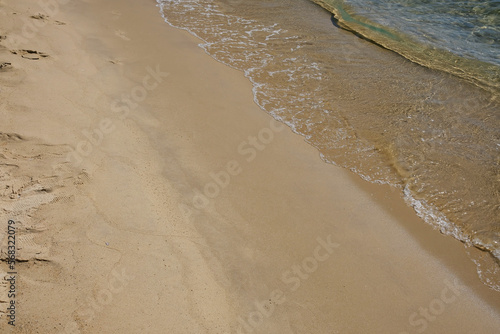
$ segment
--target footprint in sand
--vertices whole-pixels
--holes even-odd
[[[127,37],[125,33],[121,30],[117,30],[116,32],[115,30],[115,35],[116,35],[124,40],[129,41],[130,41],[130,38]]]
[[[0,70],[4,70],[8,69],[12,67],[11,65],[13,65],[9,62],[0,62]]]
[[[50,21],[49,18],[49,16],[42,14],[39,14],[41,13],[35,15],[29,16],[33,19],[35,19],[45,21]],[[53,23],[59,25],[65,25],[66,23],[60,21],[54,20]]]
[[[18,249],[17,260],[19,261],[40,260],[47,260],[49,252],[49,247],[42,245],[38,244],[35,240],[35,233],[39,232],[35,230],[36,231],[30,231],[25,234],[20,234],[18,238]]]
[[[40,14],[32,15],[31,18],[45,21],[46,19],[47,21],[48,17],[49,16],[42,14],[38,13]]]
[[[40,58],[44,58],[49,56],[50,55],[34,50],[22,49],[20,50],[11,50],[11,53],[18,55],[21,55],[21,57],[32,60],[39,60]]]
[[[54,205],[60,205],[70,200],[74,193],[77,179],[82,183],[87,181],[75,173],[79,172],[68,167],[66,159],[68,149],[63,146],[51,145],[32,139],[28,139],[18,134],[0,132],[0,212],[16,222],[18,246],[19,252],[16,257],[20,261],[49,261],[50,245],[47,241],[45,231],[49,230],[51,222],[40,217],[34,217],[36,213],[50,203]],[[4,219],[0,221],[0,261],[5,261],[8,241],[6,235],[8,220]],[[0,287],[0,300],[1,298],[1,285]]]
[[[122,14],[121,12],[115,10],[110,13],[113,15],[115,20],[120,18]]]
[[[8,298],[9,284],[10,283],[3,278],[8,278],[7,276],[7,272],[4,271],[0,269],[0,305],[2,306],[0,310],[0,319],[2,319],[2,316],[6,314],[5,309],[6,311],[6,304],[9,302],[10,298]]]
[[[122,63],[120,60],[116,59],[112,59],[108,60],[110,63],[114,64],[121,65]]]

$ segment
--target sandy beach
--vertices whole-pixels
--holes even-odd
[[[252,86],[243,74],[212,59],[197,45],[201,42],[187,32],[170,27],[161,16],[154,0],[55,1],[0,0],[0,134],[1,240],[0,333],[380,333],[497,333],[500,326],[500,294],[483,284],[471,259],[484,256],[480,250],[469,248],[425,224],[403,200],[397,189],[366,182],[349,171],[323,162],[316,149],[260,109],[253,101]],[[15,234],[15,264],[9,268],[9,242]]]

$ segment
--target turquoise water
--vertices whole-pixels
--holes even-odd
[[[345,3],[351,7],[355,13],[381,25],[397,30],[415,39],[424,44],[437,48],[443,48],[459,56],[471,59],[476,59],[500,66],[500,1],[484,0],[465,1],[445,0],[432,1],[426,0],[345,0]]]
[[[201,39],[200,46],[215,59],[244,73],[253,85],[254,100],[262,109],[289,126],[318,150],[325,161],[349,169],[368,181],[389,184],[400,189],[404,198],[424,220],[444,233],[489,252],[488,265],[478,264],[478,272],[484,282],[500,292],[500,67],[493,61],[497,54],[488,48],[499,40],[486,37],[488,29],[478,23],[487,17],[470,17],[471,24],[469,32],[450,27],[441,33],[438,24],[451,21],[458,2],[448,1],[448,9],[436,10],[436,2],[428,2],[427,14],[419,17],[419,6],[408,6],[410,1],[392,0],[379,4],[375,0],[342,2],[331,0],[158,0],[165,18],[172,26],[185,29]],[[453,34],[476,37],[450,39]],[[473,42],[475,47],[466,48],[462,45]],[[436,23],[424,27],[423,21]],[[436,18],[450,16],[446,21]]]
[[[488,89],[498,92],[500,88],[500,1],[464,1],[442,0],[435,1],[421,0],[311,0],[333,13],[341,26],[402,55],[412,61],[430,68],[448,72]]]

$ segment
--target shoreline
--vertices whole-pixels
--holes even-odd
[[[495,96],[458,78],[436,70],[432,71],[402,58],[394,52],[379,48],[343,30],[331,27],[328,13],[319,7],[306,1],[293,6],[280,7],[281,16],[294,18],[296,28],[277,18],[253,13],[243,5],[241,16],[225,11],[223,1],[208,11],[203,5],[191,7],[191,3],[165,2],[161,6],[163,17],[173,26],[187,31],[202,40],[200,47],[215,59],[230,67],[241,70],[253,85],[254,101],[264,110],[289,126],[320,151],[324,161],[352,170],[366,180],[376,183],[390,184],[403,189],[402,196],[423,220],[468,245],[496,254],[495,172],[486,166],[494,166],[495,143],[485,138],[494,138],[495,126],[486,124],[481,120],[494,118],[499,105],[494,103]],[[463,154],[463,150],[476,151],[471,143],[484,148],[484,154],[478,154],[474,163]],[[324,56],[313,50],[296,51],[311,42],[330,56]],[[471,123],[482,124],[483,132],[472,132]],[[492,278],[488,285],[499,292],[498,279]],[[269,31],[263,36],[252,37],[255,30]],[[244,17],[252,22],[248,26],[237,23]],[[360,65],[370,60],[374,65]],[[398,88],[393,87],[395,81],[399,82]],[[379,87],[387,87],[385,93]]]
[[[427,40],[428,46],[424,41],[419,39],[404,32],[399,32],[392,27],[383,25],[373,21],[368,17],[358,16],[356,12],[353,8],[344,8],[339,4],[333,4],[320,0],[313,0],[314,3],[331,13],[339,23],[341,28],[361,36],[372,43],[397,54],[411,62],[427,68],[451,74],[496,95],[498,94],[499,90],[498,80],[490,73],[498,73],[498,66],[484,60],[473,59],[457,54],[446,48],[438,48]],[[406,42],[404,45],[401,40]]]
[[[14,169],[2,170],[4,184],[11,183],[15,191],[3,194],[1,229],[13,215],[19,223],[20,250],[17,323],[15,329],[1,322],[2,331],[17,333],[48,332],[65,333],[165,333],[219,333],[274,332],[287,333],[414,332],[423,328],[430,333],[474,331],[493,334],[499,326],[500,303],[495,292],[481,283],[460,242],[441,235],[420,220],[392,188],[366,183],[354,174],[323,162],[316,150],[255,106],[250,83],[242,74],[208,57],[191,34],[167,26],[152,1],[109,1],[103,4],[93,0],[82,3],[66,2],[26,47],[50,55],[34,61],[0,49],[0,60],[13,64],[9,70],[0,72],[1,96],[0,113],[5,120],[1,132],[19,134],[2,137],[2,153]],[[41,10],[23,0],[11,5],[22,19],[32,20]],[[0,34],[8,36],[23,27],[13,18]],[[203,192],[209,203],[197,206],[193,198]],[[419,307],[436,311],[427,318],[419,313]],[[78,165],[66,162],[79,151]]]

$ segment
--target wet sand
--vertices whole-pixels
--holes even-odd
[[[153,1],[61,1],[48,13],[35,1],[0,1],[1,20],[0,63],[10,63],[0,69],[1,160],[2,259],[7,259],[7,226],[9,219],[16,221],[17,263],[15,327],[7,324],[9,314],[2,314],[1,331],[8,333],[469,333],[496,333],[500,325],[500,297],[481,282],[466,252],[480,252],[442,235],[421,221],[392,188],[366,183],[348,171],[324,163],[316,150],[258,108],[253,101],[251,85],[242,74],[217,62],[201,51],[195,38],[164,23]],[[0,298],[2,311],[7,309],[9,285],[3,284]],[[21,43],[13,43],[15,36],[25,36]],[[9,270],[5,261],[0,266],[5,273]]]

